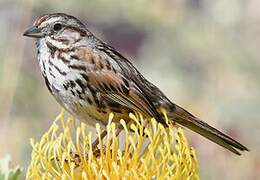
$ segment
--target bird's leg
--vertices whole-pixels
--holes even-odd
[[[116,130],[115,135],[116,138],[121,132],[123,128],[118,127]],[[114,139],[110,139],[110,144],[112,144],[113,140]]]
[[[93,149],[96,149],[99,143],[99,138],[98,136],[92,144]],[[103,139],[107,134],[107,130],[105,130],[101,133],[100,138],[101,136],[101,143]]]
[[[99,138],[98,136],[92,144],[92,147],[95,149],[99,143]],[[107,130],[105,130],[101,133],[100,138],[101,136],[101,142],[103,139],[107,134]],[[122,130],[122,128],[117,128],[115,135],[117,137],[120,133]]]
[[[92,148],[95,155],[95,156],[99,156],[100,155],[100,151],[97,147],[99,143],[99,137],[97,137],[92,144]],[[79,154],[76,153],[71,151],[70,154],[72,158],[73,158],[75,162],[79,161],[80,158],[78,157],[80,157]],[[101,133],[100,137],[101,139],[101,144],[103,139],[107,134],[107,131],[105,130]],[[88,157],[88,153],[86,153],[85,156]],[[104,150],[104,147],[100,147],[103,148]]]
[[[98,136],[92,144],[92,148],[93,146],[94,148],[95,149],[99,143],[99,139]],[[123,128],[118,127],[116,130],[115,136],[117,137],[121,132]],[[107,135],[107,131],[105,130],[101,133],[100,137],[101,135],[101,142],[106,135]],[[145,119],[143,126],[144,126],[144,130],[145,129],[148,123],[147,119],[146,121]],[[111,142],[112,144],[112,140],[111,138]]]
[[[123,128],[118,128],[116,131],[115,136],[116,134],[116,137],[119,135]]]
[[[100,151],[97,147],[99,143],[99,138],[98,136],[92,144],[92,146],[94,150],[96,155],[98,156],[100,153]],[[115,136],[116,137],[118,137],[122,131],[123,129],[123,127],[119,127],[116,129]],[[100,137],[101,139],[101,144],[104,138],[107,134],[107,130],[105,130],[101,133]],[[146,119],[143,124],[143,128],[145,129],[147,127],[148,123],[148,122]],[[105,144],[104,146],[100,147],[100,149],[101,147],[104,151],[106,148]],[[113,143],[113,139],[112,139],[109,140],[111,145]]]
[[[101,151],[97,147],[99,143],[99,138],[98,136],[92,144],[92,147],[94,151],[95,156],[99,156]],[[105,130],[101,133],[100,138],[101,136],[101,144],[102,142],[102,141],[107,134],[107,130]],[[116,128],[115,136],[117,137],[120,133],[122,130],[122,128],[118,128],[117,130]],[[104,144],[104,147],[102,143],[101,146],[103,146],[99,148],[102,148],[105,152],[106,147]],[[113,139],[108,140],[110,141],[110,144],[112,144]]]

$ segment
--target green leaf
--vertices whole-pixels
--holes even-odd
[[[22,171],[20,167],[18,167],[18,166],[13,169],[10,169],[9,165],[11,160],[11,159],[10,155],[6,155],[4,158],[0,159],[0,180],[18,180],[22,177],[21,176]]]

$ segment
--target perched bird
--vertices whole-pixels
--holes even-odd
[[[37,51],[37,57],[39,62],[42,75],[49,90],[55,98],[67,111],[80,120],[85,121],[92,126],[98,123],[105,125],[108,123],[108,114],[113,111],[115,122],[119,122],[120,118],[130,121],[128,117],[130,112],[140,113],[148,119],[152,117],[165,126],[168,126],[161,109],[164,109],[167,113],[171,123],[176,123],[189,129],[201,135],[238,155],[241,155],[240,151],[249,151],[245,146],[211,126],[196,117],[184,109],[170,101],[161,90],[150,82],[134,67],[132,63],[128,60],[116,50],[93,35],[82,22],[73,16],[62,13],[56,13],[39,16],[35,21],[32,27],[25,31],[24,36],[32,37],[36,39]]]

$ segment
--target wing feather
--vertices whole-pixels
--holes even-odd
[[[145,93],[138,85],[136,79],[134,80],[131,78],[136,76],[136,72],[134,67],[129,67],[133,65],[126,59],[122,59],[123,57],[116,54],[112,55],[113,52],[111,48],[107,52],[101,51],[98,53],[93,50],[89,48],[82,48],[78,54],[78,58],[87,64],[90,64],[87,74],[88,78],[88,83],[98,91],[102,97],[109,101],[115,102],[123,106],[132,110],[140,112],[147,116],[154,117],[159,120],[162,119],[160,115],[157,111],[153,104]],[[120,62],[116,61],[120,59]]]

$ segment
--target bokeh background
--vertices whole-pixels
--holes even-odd
[[[43,13],[62,12],[72,14],[88,24],[89,28],[99,37],[118,49],[135,64],[148,79],[157,85],[176,103],[186,108],[204,120],[238,139],[250,148],[251,153],[245,153],[240,157],[234,155],[193,133],[187,132],[190,142],[196,149],[199,160],[201,179],[256,179],[260,177],[260,59],[260,1],[256,0],[220,0],[216,1],[200,0],[133,0],[129,1],[117,0],[89,0],[69,1],[47,0],[43,1],[21,0],[0,0],[0,158],[10,153],[13,166],[18,164],[24,168],[24,173],[30,160],[31,147],[29,141],[30,137],[39,138],[46,131],[60,110],[60,106],[55,102],[45,87],[39,71],[34,41],[21,36],[25,29],[30,26],[35,18]]]

